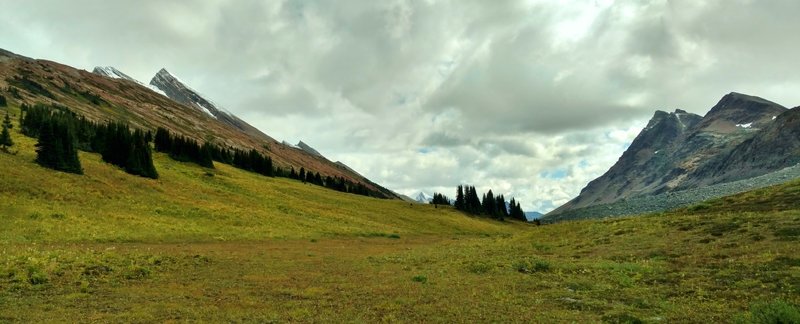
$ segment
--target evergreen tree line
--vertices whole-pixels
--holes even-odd
[[[302,166],[299,172],[295,172],[294,168],[291,167],[288,178],[299,180],[305,183],[309,183],[318,185],[325,186],[325,182],[323,180],[321,176],[318,172],[314,173],[313,171],[306,171]]]
[[[513,197],[506,208],[506,198],[502,195],[495,196],[491,189],[480,198],[474,186],[467,186],[459,185],[457,188],[456,199],[454,203],[456,209],[470,214],[487,216],[495,219],[502,220],[509,217],[518,220],[527,221],[524,212],[520,205]]]
[[[231,153],[231,151],[226,152],[226,154],[231,155],[233,159],[229,163],[238,168],[257,173],[266,176],[273,177],[276,175],[276,171],[273,165],[272,159],[268,156],[263,155],[254,149],[247,151],[237,149],[233,149]],[[226,162],[225,160],[220,162]]]
[[[323,179],[319,172],[307,171],[302,166],[298,173],[292,166],[289,172],[281,176],[286,177],[304,182],[326,187],[326,188],[342,192],[368,196],[370,196],[370,191],[364,184],[352,182],[341,177],[335,177],[327,176]]]
[[[350,181],[346,180],[342,177],[335,177],[327,176],[325,180],[323,185],[328,188],[334,190],[342,192],[349,193],[366,196],[370,196],[369,190],[364,184],[360,183],[354,183]]]
[[[155,179],[158,175],[153,164],[149,143],[150,134],[139,130],[131,130],[127,124],[118,123],[98,124],[78,116],[65,107],[56,105],[48,106],[40,104],[29,106],[22,104],[21,129],[23,134],[38,139],[37,148],[37,162],[43,166],[63,171],[82,174],[77,153],[78,149],[90,152],[100,153],[105,162],[121,167],[128,173]]]
[[[75,125],[73,116],[63,112],[63,108],[50,109],[42,104],[31,107],[23,104],[21,108],[23,116],[20,127],[23,134],[37,138],[36,150],[37,154],[36,162],[44,167],[71,173],[82,174],[83,172],[77,153]]]
[[[141,130],[137,129],[131,130],[127,124],[117,123],[111,123],[104,125],[100,125],[89,122],[87,123],[84,118],[82,125],[86,125],[86,129],[92,137],[87,139],[92,143],[92,151],[101,153],[103,161],[121,167],[128,173],[154,179],[158,179],[158,175],[152,161],[152,154],[149,142],[151,136]]]
[[[432,198],[431,204],[438,205],[451,205],[451,202],[449,198],[444,195],[440,193],[434,193],[433,196],[433,200]]]
[[[201,145],[192,139],[170,133],[166,128],[157,128],[154,138],[154,142],[156,151],[166,153],[172,158],[179,161],[192,162],[205,167],[213,168],[213,161],[229,164],[237,168],[272,177],[280,177],[289,178],[343,192],[369,196],[371,191],[363,184],[350,182],[341,177],[335,177],[328,176],[324,178],[319,172],[306,171],[303,167],[298,173],[292,166],[288,172],[273,165],[272,159],[254,149],[248,151],[234,148],[225,148],[213,145],[208,142]]]
[[[208,143],[201,145],[192,139],[177,135],[172,135],[166,128],[159,127],[156,131],[154,138],[154,146],[156,151],[166,153],[174,160],[184,162],[192,162],[204,167],[213,168],[213,164],[214,154],[212,146]],[[224,159],[224,163],[232,159],[227,155],[223,155],[218,152],[217,159]]]

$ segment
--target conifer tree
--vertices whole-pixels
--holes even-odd
[[[0,95],[0,107],[6,107],[7,105],[7,103],[6,98],[2,95]]]
[[[431,202],[431,204],[438,205],[450,205],[451,203],[449,198],[448,198],[444,195],[440,193],[434,193],[433,198]]]
[[[3,126],[7,127],[8,129],[12,129],[13,127],[13,126],[11,122],[10,116],[9,116],[8,112],[6,112],[5,117],[3,121]]]
[[[212,148],[210,143],[206,142],[200,147],[198,159],[196,162],[201,166],[209,168],[213,168]],[[146,137],[145,140],[146,142]]]
[[[75,145],[75,136],[65,121],[55,118],[51,118],[44,121],[41,126],[39,132],[39,140],[36,146],[37,157],[36,162],[45,167],[71,173],[82,174],[82,170]]]
[[[457,192],[456,196],[455,207],[458,210],[464,211],[465,209],[465,199],[464,194],[463,185],[459,185],[457,188]]]
[[[468,207],[468,212],[475,214],[481,214],[482,212],[482,208],[480,199],[474,186],[470,186],[469,192]]]
[[[496,201],[494,196],[492,190],[489,190],[483,197],[482,205],[485,213],[489,216],[494,218],[498,218],[498,211],[496,207]]]
[[[154,179],[158,179],[158,175],[152,161],[152,153],[144,135],[141,130],[136,130],[131,137],[131,140],[127,156],[127,160],[125,164],[125,169],[128,173]]]
[[[509,212],[507,206],[506,208],[506,203],[505,199],[503,195],[500,195],[496,197],[496,203],[495,205],[498,210],[498,216],[502,218],[509,217]]]
[[[0,134],[0,146],[3,150],[7,150],[7,148],[14,145],[13,141],[12,141],[9,130],[10,126],[10,120],[8,114],[6,113],[5,119],[2,125],[2,131]]]
[[[164,128],[159,127],[156,131],[154,139],[154,144],[156,152],[168,152],[172,146],[172,142],[170,132]]]

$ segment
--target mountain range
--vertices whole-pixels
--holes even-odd
[[[668,198],[671,193],[717,185],[765,175],[797,164],[800,160],[800,107],[790,109],[765,99],[738,93],[731,93],[724,96],[704,117],[678,109],[673,112],[657,111],[648,123],[614,165],[604,174],[587,185],[576,198],[547,214],[546,218],[562,218],[567,214],[579,215],[581,209],[609,204],[637,197],[661,195]]]
[[[63,105],[80,115],[97,122],[122,121],[135,128],[152,131],[161,126],[173,133],[201,142],[209,141],[219,146],[249,150],[254,149],[271,157],[276,166],[318,172],[324,176],[340,177],[350,182],[364,184],[370,191],[372,196],[384,198],[399,199],[398,195],[366,178],[340,162],[333,162],[301,142],[306,148],[297,149],[282,144],[205,97],[165,69],[158,71],[147,85],[114,67],[96,67],[92,73],[48,60],[32,59],[0,49],[0,87],[14,90],[15,99],[22,103],[30,104],[41,103]]]

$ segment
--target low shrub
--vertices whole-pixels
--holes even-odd
[[[800,323],[800,309],[796,306],[781,300],[775,300],[771,302],[758,302],[751,305],[749,312],[741,315],[737,318],[736,323],[765,324]]]
[[[422,275],[417,275],[412,278],[412,281],[422,283],[427,283],[428,280],[426,276]]]

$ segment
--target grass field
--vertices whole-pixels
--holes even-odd
[[[755,302],[800,304],[800,213],[795,202],[800,182],[726,198],[670,213],[638,217],[562,223],[538,227],[516,222],[499,222],[469,217],[448,209],[349,195],[289,180],[262,177],[220,164],[212,171],[155,154],[155,164],[161,176],[157,181],[135,177],[100,161],[99,155],[80,153],[86,175],[80,176],[46,170],[34,164],[34,142],[13,131],[17,155],[0,153],[0,322],[395,322],[664,322],[730,322],[742,317]]]

